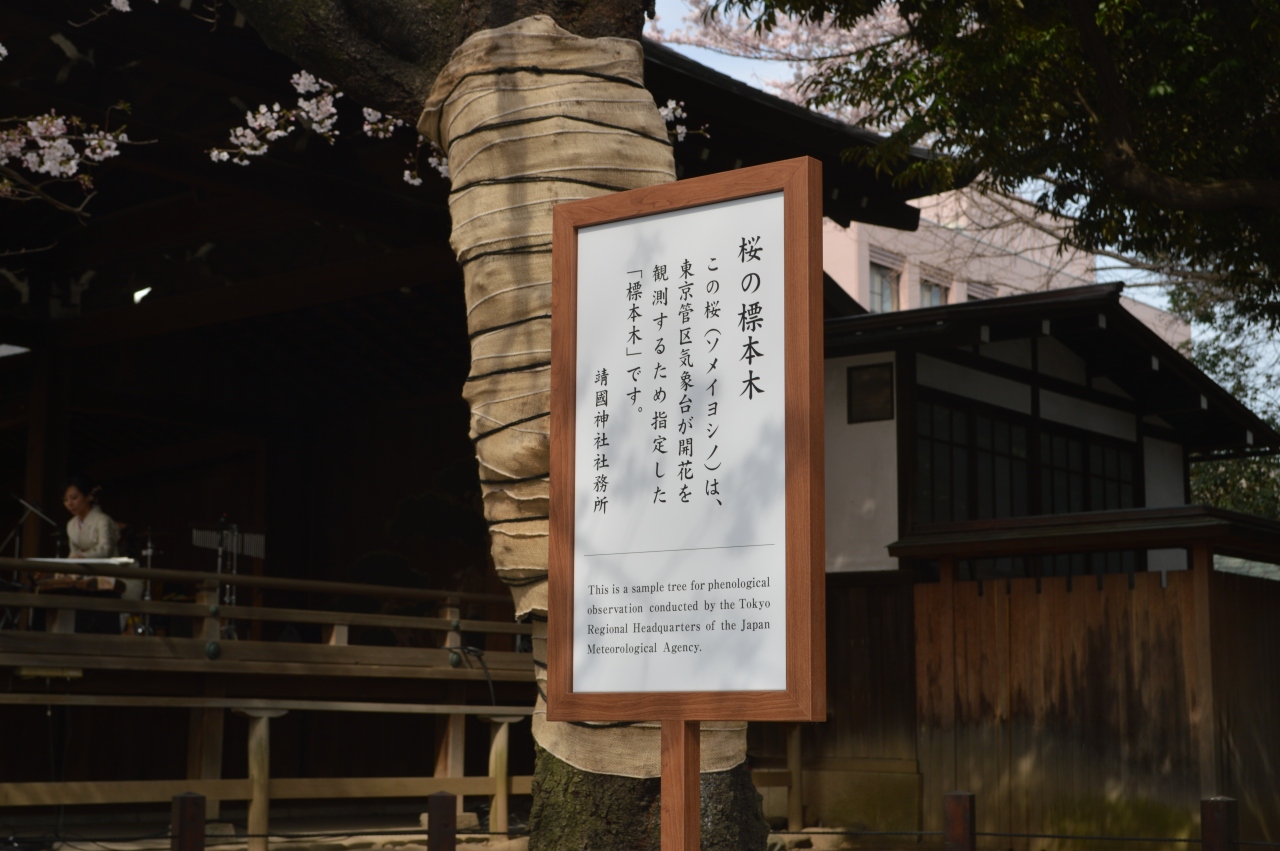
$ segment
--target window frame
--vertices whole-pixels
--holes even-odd
[[[950,303],[951,285],[933,278],[923,278],[919,283],[920,307],[926,307],[943,306]],[[941,295],[941,301],[934,305],[931,301],[926,302],[925,294],[930,289],[935,289],[939,291]]]
[[[899,448],[908,454],[910,475],[907,479],[911,488],[910,501],[914,507],[919,496],[920,477],[916,424],[919,403],[939,404],[965,413],[968,437],[967,462],[969,474],[967,502],[973,511],[978,506],[976,416],[983,415],[1026,427],[1028,438],[1027,471],[1028,509],[1024,516],[1047,516],[1041,501],[1043,463],[1041,448],[1042,434],[1059,435],[1089,444],[1126,450],[1132,454],[1133,484],[1133,509],[1145,508],[1145,492],[1141,437],[1136,441],[1130,441],[1076,427],[1045,420],[1036,414],[1026,414],[959,395],[916,384],[909,427],[910,443]],[[953,523],[980,522],[976,519],[923,523],[914,508],[911,514],[913,530],[924,530],[935,526]],[[1084,476],[1087,491],[1089,475],[1086,457]],[[1085,511],[1106,510],[1086,507]]]
[[[868,299],[870,303],[868,307],[869,312],[882,314],[901,310],[901,287],[903,275],[903,268],[892,266],[873,259],[869,261],[868,294]],[[892,308],[883,311],[877,302],[876,293],[877,269],[884,270],[892,280],[891,293]]]

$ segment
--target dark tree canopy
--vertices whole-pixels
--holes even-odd
[[[643,0],[441,0],[233,0],[271,47],[313,72],[333,82],[359,102],[412,122],[416,121],[430,87],[452,53],[469,35],[483,29],[499,27],[534,14],[547,14],[567,30],[586,37],[613,36],[639,39],[648,4]]]
[[[870,108],[869,125],[893,130],[890,140],[871,156],[882,159],[902,158],[908,145],[924,142],[943,157],[911,168],[937,181],[979,173],[994,186],[1012,193],[1040,185],[1039,207],[1076,218],[1072,239],[1085,249],[1112,248],[1194,271],[1187,279],[1246,316],[1280,325],[1280,290],[1273,281],[1280,264],[1280,7],[1278,0],[1226,3],[1209,0],[1066,0],[904,0],[895,7],[903,36],[874,47],[810,81],[815,104],[856,103]],[[849,27],[863,16],[893,9],[877,0],[726,0],[721,5],[742,8],[767,27],[775,12],[812,20],[831,15],[837,26]]]

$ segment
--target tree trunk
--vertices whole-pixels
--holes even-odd
[[[496,568],[515,598],[517,616],[535,622],[534,663],[541,694],[545,695],[547,527],[549,484],[550,233],[552,204],[674,180],[674,159],[664,123],[643,83],[643,57],[638,41],[645,0],[522,0],[460,3],[405,0],[233,0],[272,46],[333,82],[361,104],[406,117],[426,98],[419,129],[448,153],[451,172],[452,243],[464,272],[473,366],[465,387]],[[645,849],[658,847],[659,725],[594,727],[547,722],[541,695],[532,722],[538,746],[532,845],[534,849]],[[702,725],[703,848],[764,849],[767,831],[745,761],[745,724],[720,722]],[[550,12],[574,34],[537,12]]]
[[[674,180],[674,159],[664,123],[643,83],[643,56],[638,42],[612,38],[586,39],[567,32],[543,15],[472,35],[445,65],[428,98],[418,129],[445,150],[449,158],[453,247],[464,270],[473,368],[465,386],[496,570],[513,591],[518,615],[535,621],[534,658],[540,694],[532,726],[539,748],[531,849],[642,849],[658,846],[659,727],[655,724],[590,726],[548,722],[545,717],[548,499],[551,276],[551,212],[554,204]],[[704,848],[764,849],[767,831],[745,761],[745,724],[717,723],[703,729]]]
[[[531,815],[532,835],[528,851],[562,851],[566,849],[608,849],[622,851],[659,848],[660,808],[659,779],[593,774],[576,769],[537,746],[537,766],[533,783],[534,806]],[[745,762],[727,771],[701,774],[701,848],[705,851],[735,851],[766,848],[769,829],[760,809],[759,796],[751,780],[749,769]]]

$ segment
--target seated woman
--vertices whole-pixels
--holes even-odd
[[[98,506],[96,496],[99,488],[90,489],[81,478],[73,478],[68,481],[63,498],[64,507],[73,515],[67,525],[67,534],[70,550],[69,557],[73,559],[88,559],[110,558],[118,555],[119,532],[117,524]]]
[[[97,559],[112,558],[119,555],[119,525],[103,511],[97,501],[98,488],[90,488],[83,479],[76,477],[68,481],[63,498],[64,507],[73,515],[66,526],[71,559]],[[114,615],[101,612],[101,617],[85,619],[91,621],[87,631],[96,632],[123,631],[127,618],[126,614]],[[122,599],[141,599],[142,581],[125,579]],[[99,577],[99,581],[110,589],[117,581],[109,577]]]

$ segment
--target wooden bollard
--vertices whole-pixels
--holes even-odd
[[[965,792],[952,792],[944,795],[944,821],[945,851],[976,851],[976,800],[974,794]]]
[[[184,793],[172,797],[171,836],[171,851],[204,851],[206,823],[206,796],[194,793]]]
[[[1235,799],[1227,797],[1214,797],[1201,800],[1202,832],[1201,851],[1238,851],[1239,825],[1238,803]]]
[[[427,851],[456,851],[457,837],[457,796],[448,792],[437,792],[428,796]]]

